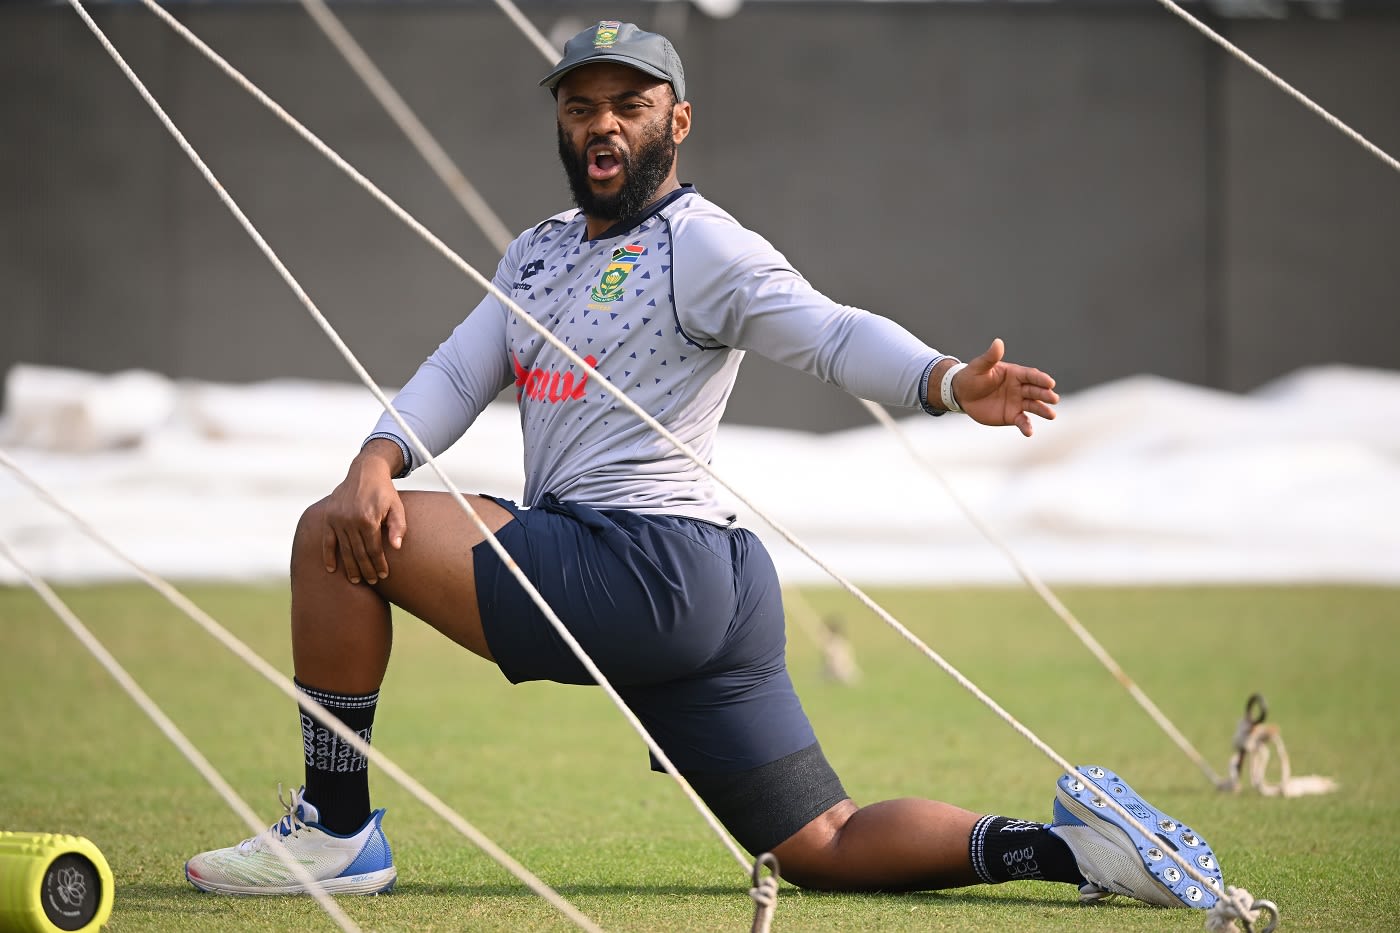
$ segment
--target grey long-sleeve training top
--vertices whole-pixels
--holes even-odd
[[[763,238],[747,229],[688,185],[655,204],[643,218],[586,240],[585,219],[577,209],[551,217],[518,237],[508,248],[495,273],[494,284],[707,461],[712,457],[717,428],[746,349],[813,375],[862,398],[894,406],[931,410],[920,396],[921,382],[940,354],[897,324],[867,311],[838,304],[818,292]],[[394,399],[394,405],[435,457],[459,439],[489,402],[513,382],[523,430],[525,485],[521,504],[534,505],[547,493],[596,507],[679,514],[722,523],[734,520],[709,476],[641,421],[489,293],[424,363]],[[406,474],[421,464],[386,413],[369,436],[395,439],[405,451]]]

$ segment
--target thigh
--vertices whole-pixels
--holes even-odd
[[[714,539],[724,530],[673,516],[640,515],[619,511],[600,512],[587,506],[546,497],[539,506],[516,510],[516,519],[499,536],[514,565],[521,570],[576,642],[614,687],[661,683],[692,675],[714,657],[726,637],[734,611],[734,572],[726,549]],[[513,682],[540,680],[589,685],[593,680],[570,646],[493,549],[483,543],[474,551],[478,598],[486,639],[502,673]]]
[[[666,753],[683,772],[730,774],[759,768],[814,744],[815,736],[786,668],[784,619],[778,578],[766,550],[751,532],[735,528],[726,532],[737,583],[733,617],[729,620],[722,645],[704,665],[686,677],[622,690],[622,695]]]
[[[374,586],[381,596],[425,622],[460,645],[489,660],[494,660],[482,630],[472,552],[486,537],[451,493],[428,491],[404,491],[402,495],[407,524],[402,547],[396,551],[387,548],[391,575]],[[497,533],[513,521],[513,514],[493,500],[479,496],[465,496],[475,512],[493,533]]]

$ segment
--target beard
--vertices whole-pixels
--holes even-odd
[[[580,152],[572,147],[562,127],[558,126],[558,153],[567,177],[574,203],[587,217],[616,221],[630,219],[641,214],[674,167],[677,147],[673,135],[673,120],[660,117],[646,128],[635,151],[615,150],[622,165],[622,186],[616,194],[600,195],[592,189],[588,175],[587,149],[594,144],[610,142],[602,137],[589,138]]]

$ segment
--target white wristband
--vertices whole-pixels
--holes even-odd
[[[940,400],[945,409],[950,412],[959,413],[963,411],[956,400],[952,387],[953,379],[957,373],[966,368],[967,364],[960,362],[948,368],[942,376],[940,388]]]

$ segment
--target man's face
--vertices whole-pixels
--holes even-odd
[[[590,218],[616,221],[639,215],[663,184],[674,180],[676,147],[689,131],[689,103],[676,104],[670,85],[634,69],[614,63],[599,63],[575,69],[558,87],[558,149],[576,205]]]

